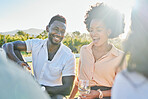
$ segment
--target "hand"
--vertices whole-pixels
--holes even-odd
[[[99,92],[95,90],[91,90],[89,94],[83,94],[79,97],[82,99],[91,99],[98,98],[100,93]]]
[[[31,70],[31,68],[28,64],[27,62],[21,61],[16,62],[23,67],[25,66],[29,69],[27,70]]]

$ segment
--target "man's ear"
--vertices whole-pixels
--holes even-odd
[[[47,25],[46,27],[46,31],[49,32],[49,26]]]

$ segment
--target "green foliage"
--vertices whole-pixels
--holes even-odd
[[[115,38],[113,39],[109,39],[109,42],[119,49],[123,50],[122,49],[122,43],[123,41],[119,38]]]
[[[25,36],[26,34],[26,33],[22,31],[18,31],[17,33],[18,35],[22,35]]]
[[[65,37],[63,41],[64,44],[69,47],[72,51],[73,52],[75,53],[79,53],[80,49],[83,45],[86,45],[90,43],[91,42],[91,38],[90,38],[89,34],[83,33],[83,34],[78,31],[77,31],[70,33],[66,33]],[[22,31],[18,31],[15,35],[11,36],[13,35],[1,35],[0,33],[0,48],[4,43],[11,42],[19,40],[22,41],[26,41],[28,39],[36,39],[34,38],[44,39],[48,38],[48,33],[45,31],[44,31],[40,34],[36,36],[32,35],[32,36]],[[117,38],[114,39],[110,40],[108,40],[112,43],[118,48],[121,49],[121,43],[122,43],[121,39]]]
[[[89,44],[91,41],[91,40],[88,34],[83,35],[85,34],[80,35],[82,34],[78,31],[74,31],[76,32],[72,32],[71,34],[67,33],[63,41],[64,44],[69,47],[72,51],[72,52],[77,53],[79,53],[80,49],[83,45]]]

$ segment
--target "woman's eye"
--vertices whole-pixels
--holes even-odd
[[[90,29],[89,31],[92,32],[94,31]]]
[[[96,31],[101,32],[103,30],[98,30]]]

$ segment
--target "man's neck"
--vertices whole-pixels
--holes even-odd
[[[54,44],[53,45],[49,39],[47,43],[47,48],[49,53],[53,53],[57,51],[59,48],[61,44],[61,43],[57,45]]]

